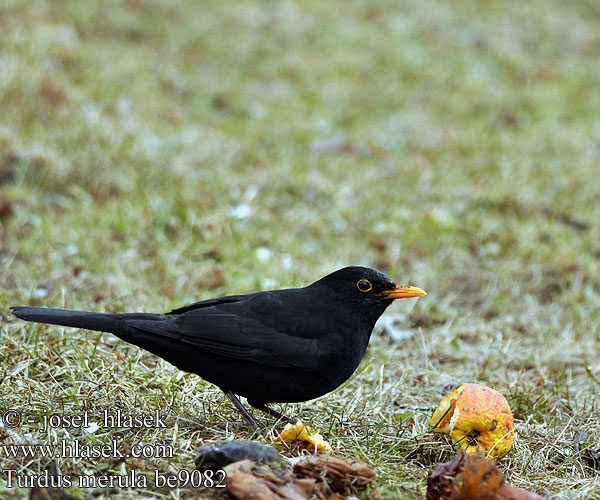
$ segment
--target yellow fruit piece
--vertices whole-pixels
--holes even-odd
[[[294,424],[288,423],[282,432],[274,441],[277,442],[289,442],[297,440],[309,443],[316,451],[330,453],[332,452],[332,448],[328,442],[324,440],[321,434],[315,433],[311,434],[305,425],[299,420]]]
[[[449,434],[458,449],[463,449],[469,453],[482,452],[493,458],[499,458],[506,454],[512,446],[514,438],[514,422],[512,412],[508,403],[504,396],[494,389],[479,384],[467,383],[462,385],[443,399],[433,414],[430,424],[434,432]]]

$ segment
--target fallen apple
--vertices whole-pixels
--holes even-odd
[[[465,383],[445,397],[434,412],[429,424],[435,432],[449,434],[456,447],[471,453],[481,452],[492,458],[498,458],[504,456],[512,446],[514,438],[514,422],[512,412],[506,399],[498,391],[482,385],[473,383]]]

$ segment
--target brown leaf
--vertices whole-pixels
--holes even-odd
[[[42,81],[42,83],[39,89],[39,95],[43,98],[50,104],[56,106],[64,103],[66,99],[66,95],[56,82],[47,75]]]
[[[303,500],[307,499],[328,500],[341,500],[345,498],[339,493],[350,494],[354,488],[361,489],[369,485],[374,485],[375,473],[372,467],[359,461],[349,461],[341,458],[320,456],[311,457],[296,464],[292,470],[272,464],[259,464],[250,460],[244,460],[232,463],[224,467],[226,474],[226,491],[234,498],[240,500],[252,499],[279,500]]]
[[[14,209],[13,204],[7,201],[0,201],[0,218],[7,218],[13,215],[14,213]]]
[[[502,474],[491,461],[487,460],[483,454],[475,454],[465,462],[462,472],[462,482],[459,491],[462,498],[471,500],[499,500],[502,498],[500,494],[500,489],[504,484],[504,479]]]
[[[465,462],[468,458],[468,454],[461,449],[449,462],[437,464],[435,468],[430,473],[427,480],[427,489],[426,500],[455,500],[459,498],[459,493],[454,487],[454,482],[457,475],[462,471]]]
[[[224,469],[227,474],[226,479],[226,491],[234,498],[240,500],[254,500],[259,498],[266,500],[305,500],[309,498],[315,498],[319,500],[327,500],[315,485],[316,479],[305,479],[297,480],[289,469],[274,468],[266,464],[258,464],[250,460],[244,460],[227,465]]]
[[[482,454],[477,453],[470,456],[465,452],[461,450],[451,461],[437,465],[429,475],[428,479],[427,500],[546,500],[538,495],[507,484],[502,474],[491,461]]]
[[[362,489],[368,486],[375,484],[375,473],[374,468],[360,461],[351,461],[337,457],[325,456],[313,456],[296,464],[293,468],[294,473],[300,477],[323,478],[334,492],[345,493],[350,493],[350,487]]]

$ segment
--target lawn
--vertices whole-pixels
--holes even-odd
[[[174,457],[59,459],[62,474],[149,474],[190,469],[198,446],[252,435],[245,422],[215,387],[109,335],[16,321],[8,307],[25,304],[116,312],[160,312],[213,296],[305,285],[342,266],[366,265],[428,291],[427,297],[396,302],[379,328],[356,375],[336,391],[312,402],[274,407],[300,417],[324,435],[340,455],[357,458],[376,466],[380,498],[423,499],[428,470],[453,456],[451,444],[429,432],[428,421],[440,398],[463,382],[477,381],[504,393],[515,414],[516,442],[499,466],[512,483],[555,499],[600,499],[600,398],[600,5],[592,0],[477,1],[213,2],[146,0],[94,2],[90,0],[7,0],[0,7],[0,410],[17,409],[27,420],[13,431],[0,427],[0,442],[48,443],[74,436],[87,445],[116,442],[125,449],[140,443],[171,445]],[[43,416],[93,414],[120,409],[126,415],[166,413],[166,429],[43,429]],[[97,491],[97,498],[202,498],[221,494],[185,488],[169,492],[148,490]],[[47,460],[0,457],[0,468],[39,475]],[[29,490],[7,486],[5,473],[0,473],[2,498],[21,499]],[[283,426],[255,411],[260,423],[278,432]],[[573,443],[578,430],[587,433],[582,447]],[[302,451],[278,446],[289,457]]]

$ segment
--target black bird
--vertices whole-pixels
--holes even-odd
[[[235,395],[244,396],[250,405],[282,419],[282,414],[265,405],[276,402],[298,402],[317,398],[337,388],[353,374],[365,353],[375,322],[395,299],[423,296],[427,293],[420,288],[404,285],[398,286],[382,273],[366,267],[346,267],[330,274],[303,288],[285,289],[219,297],[190,304],[165,314],[135,313],[113,314],[23,306],[11,308],[14,315],[24,320],[113,333],[118,337],[158,355],[183,370],[197,374],[222,389],[254,429],[259,427]]]

